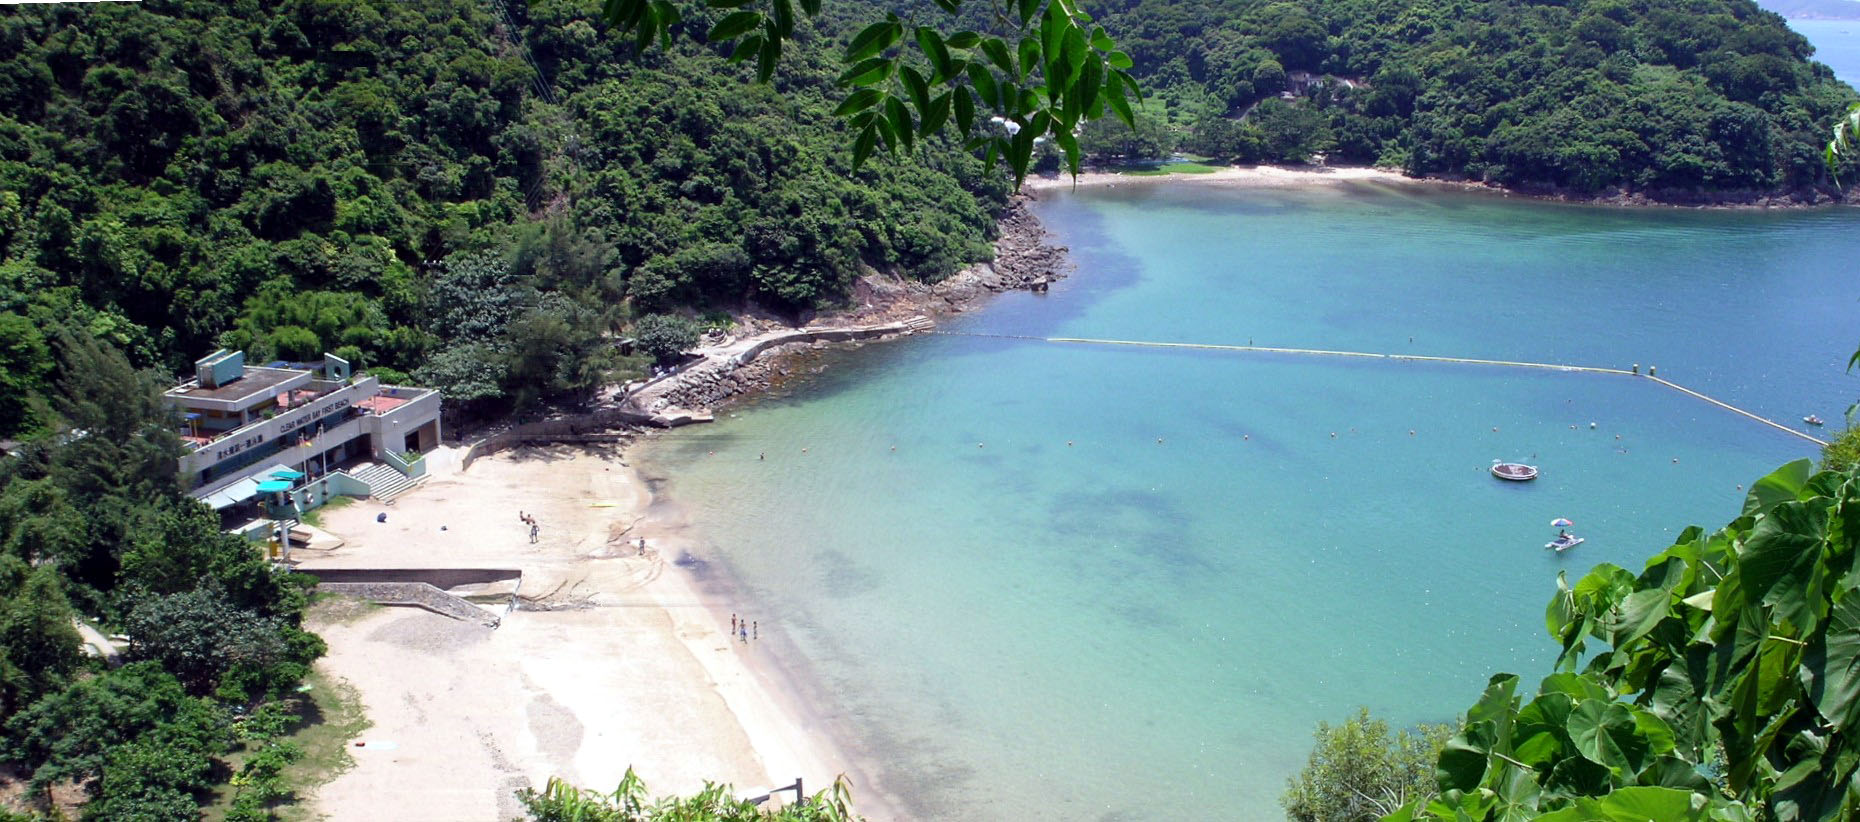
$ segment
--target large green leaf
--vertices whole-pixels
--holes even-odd
[[[915,69],[907,66],[899,70],[899,76],[912,102],[920,112],[928,108],[930,99],[929,84],[922,74]]]
[[[1668,615],[1671,598],[1669,593],[1662,589],[1636,591],[1624,598],[1610,612],[1603,624],[1611,634],[1610,640],[1616,648],[1622,648],[1644,636]]]
[[[1577,750],[1587,759],[1608,768],[1617,780],[1625,780],[1645,768],[1656,755],[1672,751],[1673,734],[1657,717],[1620,703],[1586,700],[1577,704],[1568,719],[1568,733]]]
[[[945,81],[955,73],[951,57],[941,36],[936,30],[920,25],[915,32],[916,39],[921,49],[930,63],[937,82]]]
[[[991,62],[1007,76],[1012,77],[1017,76],[1018,72],[1005,42],[998,38],[989,38],[982,41],[980,45],[982,51]]]
[[[720,20],[716,20],[716,26],[711,26],[711,32],[707,37],[711,43],[719,43],[740,37],[756,26],[763,24],[763,16],[753,11],[734,11]]]
[[[951,104],[953,96],[959,94],[967,95],[963,90],[957,89],[942,94],[931,100],[929,105],[921,111],[919,131],[920,135],[926,137],[940,129],[947,120],[951,110]]]
[[[894,62],[888,58],[876,57],[861,61],[849,68],[839,77],[838,82],[843,85],[864,86],[878,85],[890,77]]]
[[[1578,805],[1594,819],[1610,822],[1680,822],[1702,818],[1703,799],[1691,791],[1660,787],[1625,787],[1598,799],[1579,800]]]
[[[1003,107],[999,90],[993,76],[985,65],[972,62],[968,64],[967,73],[975,89],[977,95],[985,105],[997,108]]]
[[[1812,631],[1825,608],[1821,565],[1828,512],[1827,506],[1807,502],[1785,501],[1772,506],[1768,513],[1759,518],[1739,558],[1739,571],[1750,596],[1772,607],[1774,620],[1786,620],[1802,632]]]
[[[1839,732],[1852,731],[1860,721],[1860,592],[1849,589],[1830,612],[1826,631],[1810,644],[1800,669],[1805,689],[1820,715]]]
[[[1677,663],[1668,666],[1661,672],[1651,693],[1647,709],[1662,719],[1673,732],[1675,745],[1681,754],[1699,762],[1704,754],[1711,752],[1709,725],[1706,721],[1701,696],[1686,666]]]
[[[886,119],[890,122],[894,129],[896,140],[908,152],[914,145],[915,127],[912,118],[903,101],[896,97],[890,97],[885,102]]]
[[[1805,458],[1788,463],[1753,483],[1747,495],[1743,511],[1744,515],[1753,515],[1767,511],[1782,502],[1799,500],[1814,473],[1813,462]]]
[[[834,111],[835,116],[846,116],[872,107],[880,103],[884,98],[883,93],[876,89],[868,88],[859,88],[850,93]]]
[[[1566,693],[1546,693],[1539,696],[1519,711],[1514,723],[1512,758],[1534,767],[1545,765],[1568,755],[1569,739],[1567,729],[1568,718],[1576,702]]]
[[[887,21],[869,25],[855,36],[848,46],[844,59],[846,63],[853,63],[877,55],[894,44],[902,34],[902,27],[899,23]]]

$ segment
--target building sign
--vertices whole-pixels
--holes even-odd
[[[341,396],[331,399],[298,417],[283,423],[279,426],[278,434],[282,436],[340,410],[347,408],[351,403],[351,395],[346,393]]]
[[[265,434],[261,431],[252,434],[240,442],[215,450],[214,457],[215,462],[225,459],[260,443],[266,439]]]

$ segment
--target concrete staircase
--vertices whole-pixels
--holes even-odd
[[[416,478],[410,478],[390,466],[379,463],[368,463],[349,473],[355,478],[369,484],[373,498],[386,503],[422,483],[428,478],[424,475]]]
[[[904,327],[908,333],[919,333],[929,331],[935,327],[935,322],[927,316],[921,315],[917,315],[904,322]]]

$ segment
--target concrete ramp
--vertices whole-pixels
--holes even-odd
[[[322,582],[315,587],[316,591],[357,597],[385,605],[398,605],[419,607],[438,614],[495,628],[502,622],[500,617],[462,598],[439,589],[427,582]]]

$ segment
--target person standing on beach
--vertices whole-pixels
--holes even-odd
[[[530,543],[537,543],[539,538],[539,525],[532,520],[530,531]]]
[[[738,621],[737,616],[733,613],[731,616],[731,633],[733,634],[737,631]]]
[[[759,639],[759,621],[752,621],[752,639]]]
[[[745,644],[748,642],[748,627],[739,624],[738,629],[739,636]]]

